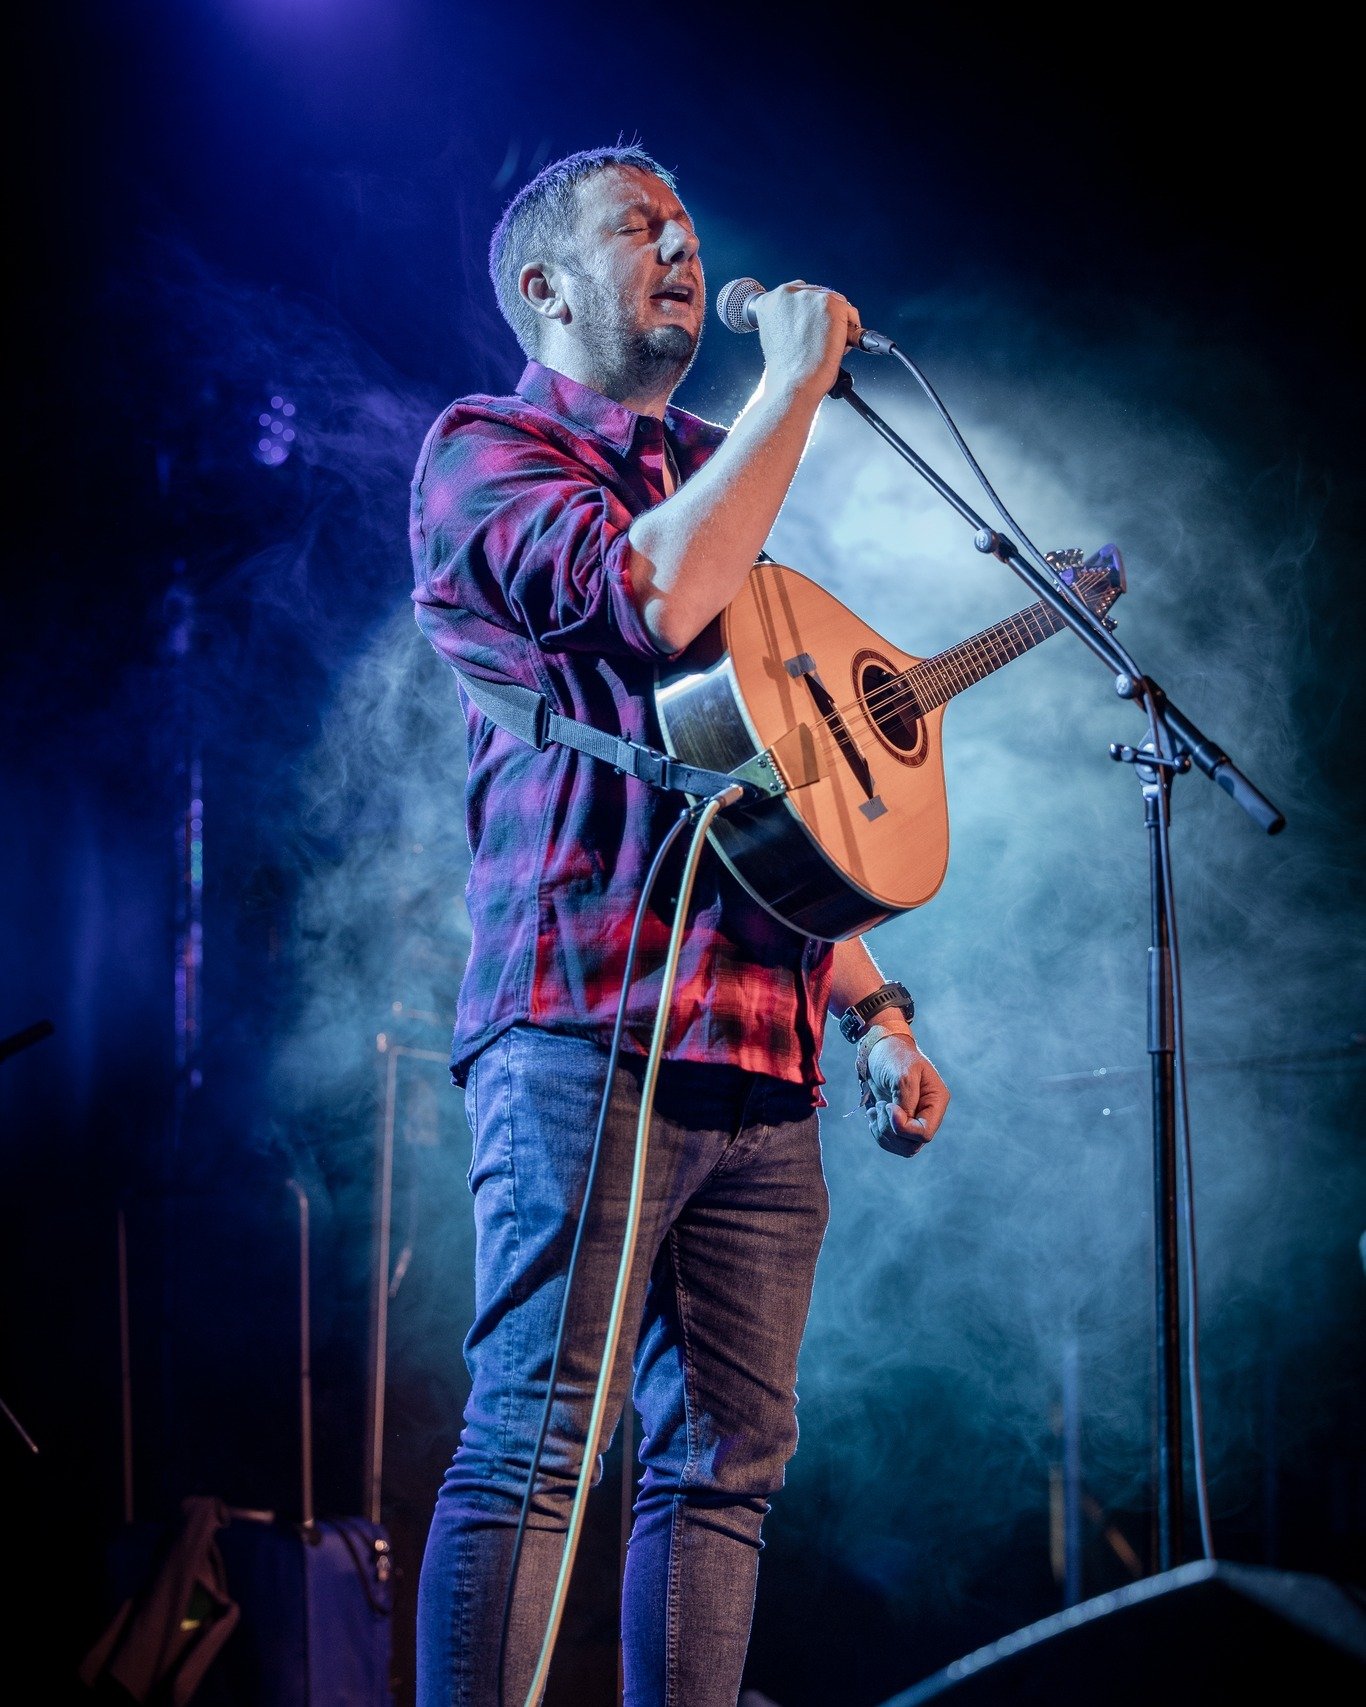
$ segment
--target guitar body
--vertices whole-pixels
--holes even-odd
[[[727,810],[714,819],[708,833],[725,863],[748,892],[777,919],[806,935],[836,942],[925,903],[941,888],[950,843],[940,737],[946,701],[1064,627],[1063,592],[1085,605],[1095,621],[1113,629],[1108,611],[1127,586],[1119,548],[1109,543],[1085,558],[1076,548],[1046,555],[1057,584],[1054,594],[927,659],[898,651],[821,587],[787,566],[765,561],[755,566],[738,596],[657,681],[655,700],[665,744],[674,759],[756,784],[765,797]]]
[[[943,704],[923,713],[888,684],[920,660],[896,649],[815,582],[786,566],[762,561],[752,570],[744,589],[681,657],[661,674],[655,700],[664,740],[671,757],[727,773],[766,753],[787,789],[775,798],[726,810],[712,824],[710,839],[734,876],[761,905],[796,931],[833,942],[859,934],[889,917],[922,905],[938,891],[947,871],[949,835],[941,740]]]

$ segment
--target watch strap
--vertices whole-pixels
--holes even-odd
[[[915,1005],[909,991],[899,982],[889,981],[866,997],[847,1008],[839,1021],[840,1033],[850,1042],[856,1042],[864,1035],[875,1015],[887,1007],[898,1006],[905,1014],[908,1022],[914,1019]]]

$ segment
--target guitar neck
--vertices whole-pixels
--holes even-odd
[[[936,707],[1061,630],[1064,620],[1046,604],[1039,602],[1004,619],[977,634],[911,667],[903,677],[922,713]]]

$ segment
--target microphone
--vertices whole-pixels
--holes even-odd
[[[768,293],[763,285],[754,278],[740,278],[728,282],[719,292],[716,304],[718,315],[729,330],[738,333],[756,331],[758,325],[755,305],[758,298]],[[866,329],[861,329],[859,335],[850,339],[850,345],[871,354],[890,354],[895,342],[885,335]]]

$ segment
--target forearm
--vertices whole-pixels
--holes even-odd
[[[881,970],[863,938],[851,938],[834,944],[830,1004],[830,1011],[837,1019],[850,1006],[870,995],[888,981],[887,975]],[[909,1023],[901,1009],[889,1006],[876,1015],[876,1025],[888,1031],[910,1031]]]
[[[768,375],[715,455],[669,499],[635,519],[630,529],[632,586],[645,623],[656,640],[670,652],[680,651],[739,593],[769,534],[802,457],[824,391],[812,386],[780,386]]]
[[[898,1155],[913,1156],[936,1134],[951,1096],[933,1064],[921,1051],[904,1010],[891,1005],[878,1008],[859,1039],[854,1063],[861,1087],[860,1100],[880,1146]],[[853,939],[835,945],[830,1008],[836,1015],[875,992],[887,981],[862,939]]]

